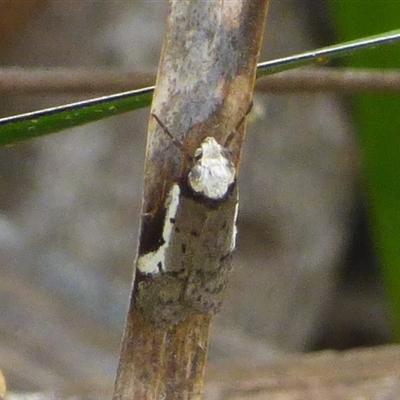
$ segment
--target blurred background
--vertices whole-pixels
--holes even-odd
[[[389,340],[391,331],[377,260],[373,248],[360,177],[360,160],[350,100],[333,94],[306,93],[283,95],[256,94],[254,112],[250,117],[240,178],[240,206],[238,245],[224,309],[214,320],[210,356],[211,363],[238,362],[267,363],[284,353],[331,348],[339,349],[384,343]],[[0,366],[11,390],[31,391],[79,387],[89,390],[99,385],[111,389],[114,379],[125,316],[128,304],[137,242],[148,109],[139,111],[0,150]],[[165,27],[167,1],[75,1],[39,0],[27,2],[9,0],[0,2],[0,54],[2,66],[46,67],[116,67],[136,71],[156,72]],[[269,12],[261,61],[297,53],[334,43],[338,37],[324,2],[297,0],[273,1]],[[0,114],[6,116],[95,96],[48,96],[2,95]]]

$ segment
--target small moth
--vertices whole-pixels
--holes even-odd
[[[193,157],[189,156],[192,160],[193,164],[187,176],[187,182],[194,195],[198,195],[212,201],[218,201],[224,199],[228,193],[230,187],[234,184],[236,177],[236,169],[231,160],[232,154],[228,149],[217,142],[214,137],[206,137],[196,150]],[[152,115],[157,121],[166,134],[170,137],[175,145],[183,152],[183,143],[173,136],[163,122],[153,113]],[[234,135],[239,126],[245,121],[242,117],[234,131],[228,137],[228,142]]]
[[[157,326],[172,326],[191,314],[204,313],[214,315],[221,307],[222,299],[227,282],[227,275],[231,268],[231,255],[235,246],[238,199],[236,184],[236,170],[231,159],[231,152],[212,137],[206,137],[195,152],[194,156],[189,158],[188,168],[183,168],[185,175],[172,185],[166,197],[160,244],[156,250],[139,255],[137,262],[138,272],[136,283],[136,301],[144,316],[149,319]],[[162,128],[183,153],[183,144],[171,135],[168,129],[156,115],[152,114]],[[240,121],[237,128],[243,123],[245,116]],[[233,136],[235,131],[228,138]]]

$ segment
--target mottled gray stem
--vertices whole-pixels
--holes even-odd
[[[203,378],[209,338],[209,325],[212,317],[220,308],[230,266],[231,253],[234,247],[237,200],[236,176],[238,171],[245,124],[241,123],[251,102],[257,64],[267,10],[268,0],[233,0],[229,1],[171,0],[168,18],[167,31],[160,62],[151,112],[157,116],[159,121],[152,117],[149,126],[144,181],[144,193],[139,246],[135,280],[125,329],[113,400],[150,399],[200,399],[203,389]],[[170,132],[175,141],[166,132]]]

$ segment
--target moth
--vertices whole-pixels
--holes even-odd
[[[236,131],[245,120],[241,119],[234,132],[230,134],[224,146],[220,145],[214,137],[206,137],[196,150],[192,158],[193,164],[187,178],[187,183],[193,194],[202,197],[211,201],[218,201],[223,199],[227,196],[229,188],[234,184],[236,177],[236,170],[231,159],[232,155],[227,146]],[[182,151],[184,151],[183,143],[176,138],[172,136],[168,129],[156,114],[152,114],[164,131],[172,140],[175,145]]]
[[[191,164],[171,187],[164,203],[165,212],[162,229],[160,244],[156,250],[139,255],[137,262],[136,294],[135,299],[144,316],[150,320],[157,326],[173,326],[191,314],[203,313],[213,315],[220,310],[229,272],[231,268],[231,256],[235,247],[236,231],[236,220],[238,212],[238,194],[236,184],[236,171],[229,148],[218,143],[215,138],[209,136],[202,141],[192,157],[184,154]],[[184,148],[183,144],[172,135],[158,116],[152,114],[166,134],[170,137],[182,153]],[[227,143],[231,140],[237,130],[244,121],[247,113],[240,120],[234,131],[228,135]]]

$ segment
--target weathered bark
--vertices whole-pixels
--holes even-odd
[[[150,118],[144,181],[143,212],[136,274],[130,307],[127,319],[113,400],[144,399],[199,399],[202,393],[204,369],[208,346],[208,332],[211,318],[220,308],[229,270],[230,256],[234,243],[237,196],[236,182],[228,179],[229,188],[217,194],[199,191],[190,179],[194,172],[196,150],[210,142],[218,153],[219,171],[237,174],[244,135],[244,119],[251,101],[257,63],[268,4],[268,0],[248,1],[211,2],[187,0],[171,0],[168,27],[160,62],[152,110],[160,121]],[[200,157],[200,161],[216,161]],[[230,165],[225,171],[225,163]]]

